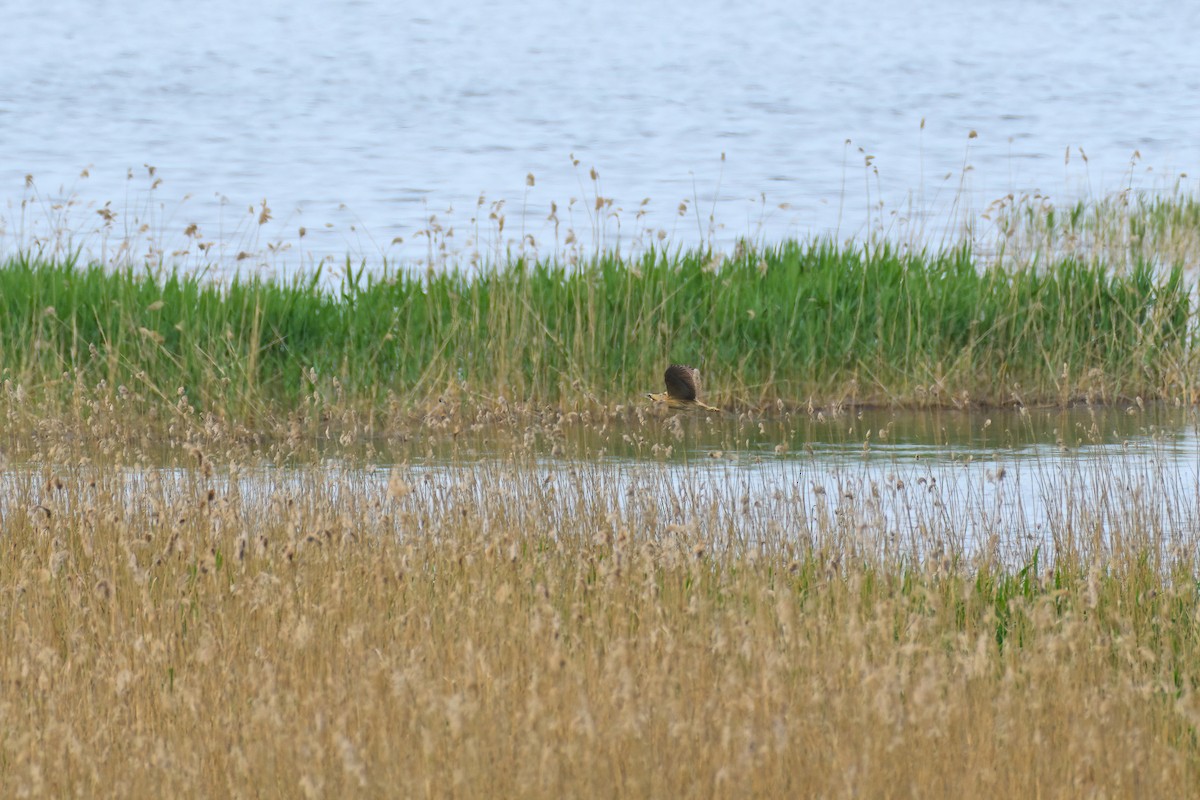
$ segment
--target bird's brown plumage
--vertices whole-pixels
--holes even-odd
[[[691,367],[672,363],[666,370],[664,374],[664,381],[667,391],[663,393],[651,393],[647,396],[657,402],[665,403],[668,407],[677,409],[688,408],[700,408],[705,410],[716,411],[720,409],[705,404],[697,399],[700,381],[700,377],[698,371]]]
[[[664,374],[664,381],[667,388],[667,394],[671,398],[687,402],[697,400],[697,383],[698,373],[693,368],[672,363],[666,370]]]

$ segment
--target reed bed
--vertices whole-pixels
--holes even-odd
[[[498,458],[374,467],[336,461],[282,468],[288,449],[182,443],[190,466],[155,467],[115,439],[102,451],[62,433],[31,461],[8,465],[0,498],[0,634],[7,643],[0,657],[0,794],[7,796],[755,796],[1185,796],[1200,777],[1195,725],[1200,724],[1200,587],[1193,484],[1136,474],[1115,460],[1090,491],[1050,481],[1041,489],[1057,501],[1052,540],[1002,554],[987,542],[1020,535],[1019,519],[993,514],[971,493],[929,504],[902,528],[886,510],[934,487],[914,480],[823,489],[819,462],[782,462],[775,490],[715,464],[547,462],[530,445]],[[975,525],[976,546],[954,547],[954,532]]]
[[[1141,260],[1162,264],[1200,264],[1200,202],[1177,183],[1158,192],[1139,192],[1125,190],[1097,198],[1079,200],[1063,205],[1042,194],[1008,195],[993,202],[983,213],[970,238],[978,248],[993,254],[992,261],[1020,268],[1035,262],[1045,262],[1070,257],[1083,260],[1096,260],[1124,269],[1132,268]]]
[[[471,270],[346,272],[340,281],[209,280],[206,275],[16,256],[0,266],[0,556],[0,796],[631,796],[738,797],[1187,796],[1200,778],[1200,626],[1200,475],[1170,449],[1195,429],[1196,321],[1186,262],[1129,246],[1129,209],[1114,203],[1067,219],[1033,213],[1011,222],[1008,247],[984,258],[964,244],[940,251],[817,243],[545,261],[516,256]],[[666,416],[635,398],[658,385],[666,361],[696,363],[723,414]],[[821,447],[853,448],[864,466],[897,440],[964,437],[978,444],[869,470],[838,466]],[[1190,243],[1188,207],[1175,203],[1145,217],[1144,241]],[[985,413],[886,420],[866,405],[971,408]],[[1088,403],[1086,416],[1038,415],[1032,404],[1068,405]],[[1004,449],[1034,453],[1007,464]]]
[[[185,394],[196,407],[228,419],[280,418],[302,406],[313,393],[337,398],[362,413],[376,414],[398,404],[409,407],[450,395],[471,409],[510,404],[571,410],[613,408],[658,387],[663,366],[672,361],[697,365],[705,376],[710,402],[732,409],[829,405],[951,406],[1194,399],[1198,387],[1193,289],[1179,264],[1164,270],[1141,258],[1128,270],[1071,257],[1018,269],[981,264],[966,247],[932,254],[790,242],[772,248],[741,247],[727,257],[708,252],[651,252],[634,259],[607,253],[575,265],[515,258],[476,270],[348,272],[337,287],[326,286],[319,273],[304,281],[236,279],[221,285],[200,275],[14,258],[0,265],[0,376],[9,392],[46,410],[77,408],[80,387],[136,397],[159,407]]]

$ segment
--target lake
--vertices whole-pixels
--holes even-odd
[[[370,0],[129,4],[65,1],[52,8],[25,4],[7,10],[0,85],[0,251],[60,246],[112,261],[164,258],[173,263],[294,271],[325,259],[415,262],[501,253],[531,236],[542,254],[564,248],[572,231],[578,243],[628,247],[659,241],[727,247],[742,235],[770,243],[788,237],[860,238],[872,231],[933,242],[1005,194],[1040,193],[1058,201],[1134,189],[1194,192],[1197,166],[1200,68],[1192,33],[1200,27],[1200,8],[1189,4],[938,2],[584,4],[462,2],[445,8]]]

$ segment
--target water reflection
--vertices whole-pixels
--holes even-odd
[[[1101,408],[904,411],[876,409],[834,413],[818,412],[759,417],[733,415],[633,417],[624,424],[565,421],[536,431],[485,428],[434,442],[413,441],[398,449],[382,445],[387,460],[459,461],[465,458],[500,458],[531,445],[543,453],[584,460],[619,461],[658,461],[682,465],[717,459],[756,466],[770,461],[803,461],[830,467],[865,462],[946,460],[950,461],[1077,460],[1081,458],[1134,456],[1148,450],[1182,459],[1196,455],[1200,417],[1194,408],[1131,405]]]
[[[0,519],[23,511],[20,504],[87,504],[89,491],[118,496],[130,514],[167,515],[213,503],[234,503],[249,524],[297,504],[321,513],[350,514],[405,535],[431,535],[469,513],[484,532],[536,519],[567,535],[693,536],[706,547],[838,546],[839,551],[921,558],[988,553],[1017,563],[1087,543],[1101,549],[1132,537],[1167,550],[1190,545],[1200,525],[1200,441],[1195,408],[1131,408],[984,412],[807,414],[753,420],[735,417],[657,418],[606,425],[567,423],[533,432],[490,427],[434,442],[373,443],[371,459],[345,449],[314,463],[259,464],[205,470],[168,461],[154,468],[18,465],[0,474]],[[49,473],[64,474],[79,496],[45,482]]]

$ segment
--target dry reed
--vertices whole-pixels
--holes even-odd
[[[1134,487],[1115,463],[1100,491],[1065,495],[1053,552],[1013,564],[982,546],[914,557],[906,546],[891,547],[869,491],[768,493],[704,462],[680,470],[657,461],[614,468],[590,460],[547,465],[527,443],[501,458],[376,469],[337,460],[282,468],[289,446],[247,444],[213,429],[184,431],[165,468],[152,465],[132,434],[84,441],[75,431],[44,432],[29,459],[8,464],[0,497],[0,636],[7,642],[0,659],[0,796],[633,796],[738,797],[1185,796],[1200,777],[1194,726],[1200,721],[1197,556],[1195,539],[1163,542],[1164,514],[1188,511],[1190,485],[1150,481]],[[945,527],[966,524],[966,508],[950,505]],[[979,537],[1010,535],[1002,518]],[[1091,523],[1102,518],[1111,526],[1098,538]]]

